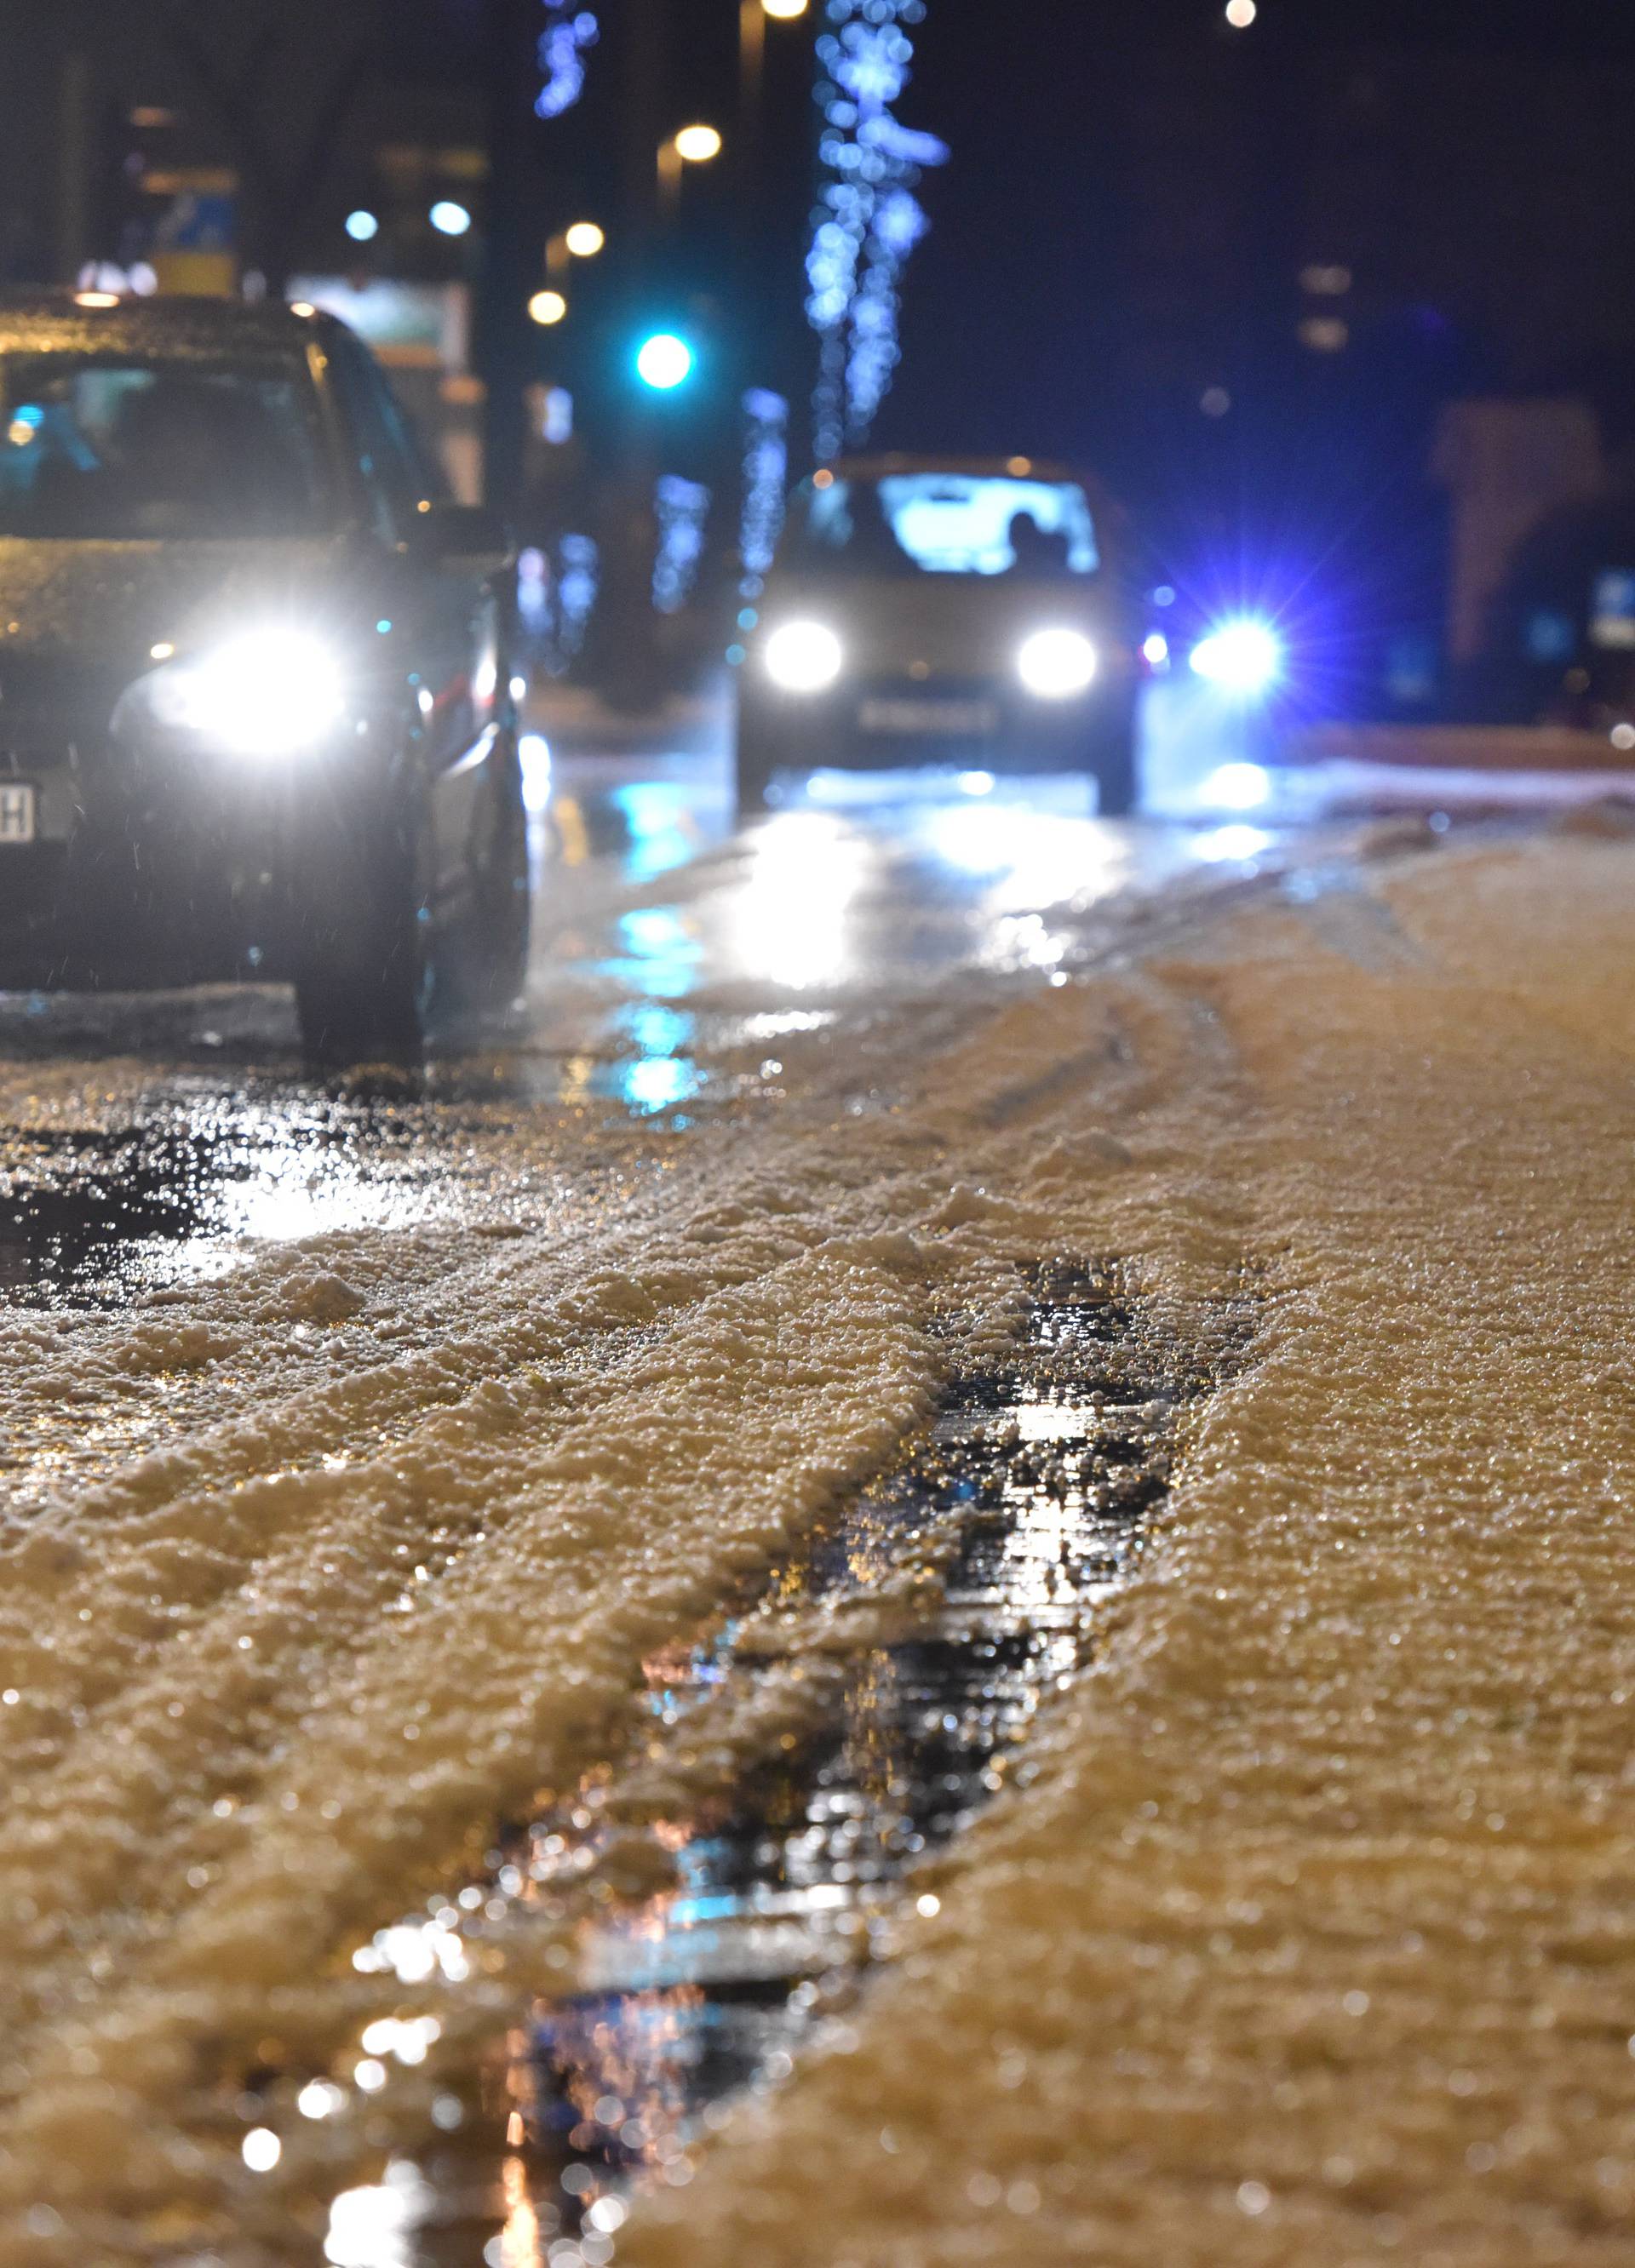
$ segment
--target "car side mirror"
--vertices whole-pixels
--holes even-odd
[[[415,548],[425,556],[447,568],[476,575],[497,575],[504,571],[515,556],[511,534],[500,515],[486,508],[438,500],[422,506]]]

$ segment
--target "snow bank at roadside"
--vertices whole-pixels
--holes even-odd
[[[1045,1034],[1091,1045],[1085,1010],[1053,1001],[1015,1015],[943,1089],[991,1189],[1029,1232],[1139,1255],[1175,1298],[1232,1243],[1266,1267],[1266,1313],[1253,1366],[1208,1414],[1166,1541],[1100,1666],[1048,1730],[1042,1780],[1001,1806],[937,1881],[943,1904],[835,2053],[740,2118],[685,2192],[644,2202],[619,2241],[630,2268],[753,2259],[760,2268],[950,2268],[968,2263],[1362,2264],[1624,2263],[1635,2245],[1635,1839],[1626,1785],[1635,1666],[1635,1373],[1630,1364],[1635,873],[1627,847],[1536,843],[1520,850],[1403,865],[1377,885],[1371,912],[1403,951],[1342,958],[1298,912],[1247,919],[1121,1004],[1123,1100],[1109,1122],[1128,1164],[1047,1130]],[[1183,1032],[1205,1068],[1191,1092],[1165,1070]]]

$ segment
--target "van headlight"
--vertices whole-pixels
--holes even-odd
[[[1099,659],[1094,644],[1080,631],[1066,628],[1050,628],[1035,632],[1024,642],[1017,656],[1017,667],[1023,684],[1030,693],[1042,699],[1067,699],[1085,692],[1095,678]]]
[[[338,656],[321,638],[297,630],[273,630],[240,633],[195,657],[169,661],[131,686],[114,711],[114,730],[142,725],[247,758],[301,754],[327,738],[343,719],[346,698],[346,681]]]
[[[766,673],[783,690],[799,693],[814,693],[824,690],[838,678],[843,664],[843,649],[838,637],[826,626],[814,621],[797,620],[781,624],[769,635],[762,654]]]

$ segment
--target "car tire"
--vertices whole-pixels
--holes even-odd
[[[309,845],[305,873],[298,880],[295,984],[298,1020],[307,1054],[322,1061],[354,1061],[374,1053],[397,1056],[417,1051],[423,1038],[431,988],[431,966],[419,881],[423,821],[419,797],[399,798],[382,784],[341,802],[327,835]]]
[[[776,755],[764,725],[740,711],[736,742],[734,779],[737,814],[741,820],[764,813],[770,806],[770,790],[777,768]]]
[[[496,747],[492,765],[493,794],[473,886],[471,909],[457,972],[458,987],[479,1007],[496,1008],[509,1005],[519,993],[527,977],[532,914],[527,821],[515,733],[505,733]]]
[[[1098,791],[1097,816],[1108,818],[1129,817],[1137,808],[1138,798],[1133,730],[1125,729],[1110,735],[1097,751],[1093,770]]]

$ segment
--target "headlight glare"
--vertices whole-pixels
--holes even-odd
[[[1278,681],[1282,670],[1282,649],[1277,636],[1263,622],[1246,618],[1225,623],[1201,640],[1192,652],[1189,665],[1196,674],[1239,696],[1251,697],[1266,691]]]
[[[1034,633],[1023,643],[1017,658],[1018,670],[1025,688],[1035,696],[1045,699],[1067,699],[1085,692],[1094,681],[1098,670],[1098,655],[1094,643],[1083,632],[1069,628],[1048,628]]]
[[[837,636],[825,625],[806,619],[784,622],[769,635],[762,652],[766,674],[784,691],[815,694],[825,689],[837,680],[843,664],[843,650]]]
[[[254,757],[291,755],[313,747],[337,726],[344,712],[346,686],[337,657],[321,639],[299,630],[266,630],[240,634],[195,658],[169,663],[136,688],[151,720],[167,731],[185,735],[227,753]]]

